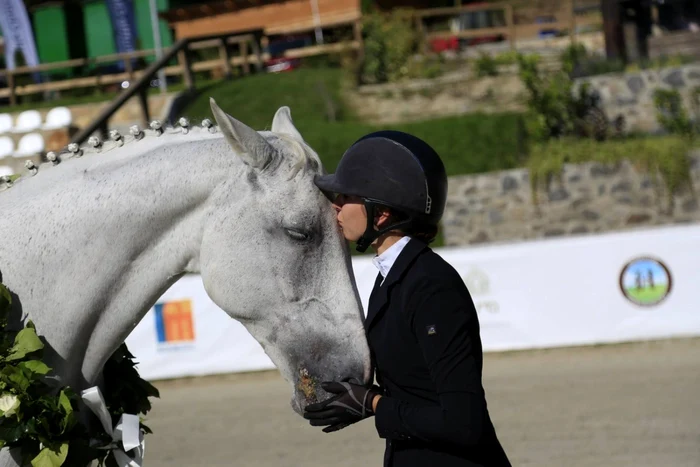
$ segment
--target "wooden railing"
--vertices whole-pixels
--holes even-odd
[[[217,66],[224,66],[227,73],[231,73],[233,64],[241,65],[246,73],[250,71],[251,58],[247,51],[247,45],[241,47],[241,56],[230,58],[227,45],[232,43],[245,44],[251,44],[253,51],[253,63],[261,70],[263,61],[258,44],[253,35],[230,35],[218,35],[181,39],[165,51],[162,57],[154,62],[147,68],[140,72],[136,81],[123,91],[95,118],[91,124],[82,129],[71,140],[76,143],[81,143],[88,139],[90,135],[97,131],[101,131],[104,136],[107,132],[109,120],[119,108],[131,98],[137,95],[140,99],[145,121],[149,121],[150,117],[148,109],[147,91],[151,80],[157,74],[160,69],[164,69],[166,73],[175,71],[182,75],[183,81],[187,90],[194,91],[195,85],[195,78],[194,71],[201,69],[207,69],[211,65],[202,66],[191,62],[191,54],[194,49],[215,46],[220,48],[220,60],[215,61]],[[166,66],[174,57],[178,57],[179,65],[175,67]]]
[[[135,82],[117,96],[90,125],[84,128],[72,138],[72,142],[81,143],[88,139],[90,135],[97,131],[101,131],[106,136],[108,128],[108,121],[128,100],[135,96],[140,98],[144,120],[148,122],[150,118],[148,109],[147,90],[150,85],[150,81],[162,67],[168,73],[181,73],[186,90],[192,92],[195,88],[195,71],[207,70],[223,66],[227,75],[231,75],[233,66],[242,66],[245,74],[250,71],[250,65],[254,64],[259,72],[263,67],[264,57],[257,43],[252,35],[233,36],[229,35],[215,35],[210,36],[181,39],[165,52],[163,56],[145,70],[141,72]],[[221,55],[220,59],[191,64],[190,55],[193,50],[213,46],[219,46]],[[355,49],[359,48],[357,41],[340,44],[328,44],[304,51],[308,55],[315,55],[322,53],[339,52],[348,48]],[[237,42],[242,44],[242,54],[237,57],[230,57],[224,44]],[[166,66],[176,55],[181,64],[177,66]],[[247,54],[247,48],[246,44],[252,44],[253,55]],[[304,56],[297,50],[293,56]]]
[[[516,2],[494,3],[488,5],[425,9],[414,11],[415,24],[423,39],[423,43],[426,50],[433,39],[450,37],[467,38],[502,36],[515,48],[516,40],[534,37],[543,29],[568,30],[573,41],[577,26],[603,23],[599,15],[575,15],[573,0],[563,0],[555,14],[556,22],[519,24],[517,18],[525,12],[527,17],[534,17],[541,13]],[[9,98],[10,105],[16,105],[20,96],[56,91],[62,91],[81,88],[100,88],[138,79],[147,71],[133,68],[133,60],[157,56],[155,50],[143,50],[133,52],[43,64],[35,67],[22,67],[11,70],[0,70],[0,79],[4,76],[8,87],[0,89],[0,98]],[[162,69],[166,77],[180,76],[184,80],[194,72],[221,70],[224,75],[231,76],[234,67],[239,67],[245,75],[250,72],[251,65],[259,67],[270,57],[262,53],[254,35],[238,35],[232,34],[211,39],[188,38],[187,50],[194,51],[209,49],[218,49],[218,59],[194,61],[189,53],[187,61],[179,51],[177,65],[163,65]],[[463,13],[490,12],[500,12],[504,20],[502,26],[468,29],[453,32],[448,30],[428,31],[425,26],[426,21],[444,18],[456,17]],[[297,58],[338,52],[350,48],[354,50],[361,50],[360,21],[355,21],[355,39],[346,43],[317,45],[285,51],[284,57]],[[92,75],[54,80],[42,83],[18,84],[18,76],[67,69],[92,70]],[[101,65],[123,63],[123,72],[102,72]],[[236,44],[238,53],[232,55],[231,50]]]
[[[12,70],[6,69],[0,70],[0,76],[4,76],[7,83],[7,88],[0,88],[0,97],[8,97],[11,105],[17,105],[17,97],[49,91],[59,91],[79,88],[100,87],[127,81],[131,82],[142,77],[151,67],[141,70],[135,70],[131,64],[135,59],[156,56],[156,50],[141,50],[127,53],[49,63],[31,67],[20,67]],[[255,37],[251,34],[239,35],[230,34],[216,36],[212,39],[206,38],[190,38],[176,43],[165,52],[169,57],[161,66],[167,76],[182,76],[184,82],[193,72],[211,70],[220,68],[225,70],[225,74],[231,75],[233,66],[241,66],[244,74],[249,73],[251,64],[262,67],[261,51]],[[43,83],[21,85],[17,84],[17,76],[79,67],[86,69],[94,66],[96,75],[56,80]],[[189,52],[209,48],[219,48],[219,59],[210,60],[193,63]],[[120,63],[124,63],[124,72],[108,73],[100,73],[100,65]],[[231,45],[238,45],[240,53],[237,57],[231,55]],[[164,66],[177,55],[179,65],[171,66]]]
[[[556,21],[541,23],[528,23],[524,24],[516,22],[516,14],[521,10],[512,3],[495,3],[477,6],[469,5],[458,7],[434,8],[417,10],[414,14],[417,29],[422,35],[424,42],[424,48],[428,48],[431,40],[438,38],[473,38],[493,36],[504,36],[514,50],[517,40],[536,37],[541,30],[567,30],[571,39],[575,39],[577,28],[583,26],[602,25],[602,18],[600,14],[576,14],[575,0],[563,0],[557,11],[552,12]],[[452,18],[467,13],[476,13],[479,12],[499,12],[503,19],[503,25],[493,27],[464,29],[460,31],[443,30],[433,31],[427,31],[425,24],[427,18],[435,19],[439,17]],[[530,11],[535,17],[537,11]]]
[[[147,50],[45,64],[33,67],[22,67],[12,70],[0,70],[0,76],[4,76],[7,83],[7,88],[0,88],[0,97],[8,97],[11,105],[16,105],[18,96],[22,96],[50,91],[106,86],[129,81],[129,87],[122,91],[97,119],[73,138],[73,142],[83,142],[97,130],[106,131],[110,117],[131,97],[139,95],[146,122],[149,120],[147,93],[152,78],[162,69],[166,77],[180,76],[186,89],[194,90],[194,72],[221,70],[225,76],[232,76],[234,67],[240,67],[243,74],[249,74],[253,65],[260,71],[268,55],[263,54],[256,37],[251,34],[220,34],[211,36],[193,37],[179,40],[164,52],[163,56],[144,69],[133,69],[132,60],[156,56],[156,50]],[[566,30],[574,41],[577,26],[603,23],[599,15],[587,16],[575,15],[574,0],[564,0],[554,16],[555,22],[519,24],[515,19],[523,10],[511,3],[497,3],[481,6],[469,6],[418,10],[414,12],[415,25],[421,34],[426,48],[432,39],[448,37],[471,38],[498,35],[506,37],[513,49],[517,40],[537,36],[542,29]],[[424,25],[428,19],[457,17],[465,12],[501,11],[504,21],[498,27],[467,29],[453,32],[448,30],[428,31]],[[297,58],[344,51],[348,48],[362,52],[360,28],[362,21],[355,21],[355,40],[337,44],[326,44],[288,50],[284,54],[287,58]],[[21,75],[72,68],[94,68],[95,75],[51,81],[44,83],[19,85],[16,78]],[[218,49],[218,58],[194,62],[192,56],[194,52],[206,49]],[[100,65],[120,62],[124,64],[124,72],[100,73]],[[237,46],[237,54],[232,55],[232,46]],[[534,17],[539,12],[527,11]],[[177,65],[170,64],[177,57]]]
[[[4,76],[8,86],[0,89],[0,98],[9,98],[10,105],[17,105],[18,97],[50,91],[61,91],[80,88],[99,88],[110,85],[119,84],[125,81],[131,82],[143,76],[145,70],[133,69],[132,61],[136,59],[156,56],[156,50],[143,50],[132,52],[43,64],[32,67],[19,67],[12,70],[0,69],[0,77]],[[209,49],[218,49],[218,58],[198,61],[190,60],[185,62],[182,54],[178,54],[178,65],[166,65],[162,67],[166,77],[182,77],[184,83],[187,73],[221,70],[225,76],[232,76],[234,67],[239,67],[244,74],[249,74],[252,65],[261,69],[264,62],[270,58],[269,54],[262,52],[259,44],[253,35],[229,35],[222,38],[208,39],[188,38],[188,51],[198,51]],[[53,80],[49,82],[21,85],[16,82],[18,76],[57,70],[76,68],[87,69],[94,66],[95,75]],[[299,58],[327,54],[338,53],[348,49],[359,50],[361,46],[358,39],[341,43],[331,43],[287,50],[282,56],[289,58]],[[124,64],[124,72],[101,73],[99,65],[114,64],[120,62]],[[238,45],[240,54],[235,55],[231,54],[231,45]],[[179,42],[172,46],[178,47]]]

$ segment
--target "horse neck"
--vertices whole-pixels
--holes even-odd
[[[106,359],[127,336],[163,292],[186,272],[198,272],[200,244],[208,200],[214,187],[232,175],[234,157],[222,138],[193,141],[162,135],[163,143],[150,149],[147,142],[131,143],[134,149],[144,143],[144,150],[138,155],[124,155],[127,145],[112,154],[91,155],[48,170],[42,181],[42,173],[11,188],[23,199],[21,209],[13,209],[14,214],[0,221],[12,232],[9,244],[22,245],[16,251],[0,251],[0,258],[12,256],[11,266],[2,268],[8,284],[21,299],[23,314],[33,320],[57,354],[69,358],[56,358],[57,372],[73,383],[82,385],[95,379]]]

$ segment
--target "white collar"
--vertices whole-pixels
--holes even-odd
[[[403,249],[410,240],[411,236],[404,236],[380,255],[376,256],[372,259],[373,263],[385,280],[391,268]]]

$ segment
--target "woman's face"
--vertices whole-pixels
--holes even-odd
[[[339,194],[333,203],[333,206],[337,214],[337,220],[346,240],[356,242],[364,233],[367,227],[367,213],[363,202],[360,197]]]

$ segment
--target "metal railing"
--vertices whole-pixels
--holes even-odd
[[[197,48],[203,48],[202,44],[211,47],[213,43],[219,45],[221,53],[221,60],[215,61],[220,67],[223,63],[227,75],[231,76],[233,64],[242,64],[245,73],[250,71],[250,58],[247,52],[247,45],[252,44],[254,63],[259,72],[262,68],[263,58],[257,41],[252,34],[236,35],[232,34],[206,36],[180,39],[164,52],[163,56],[142,71],[136,81],[123,91],[87,126],[82,129],[72,138],[72,142],[80,144],[86,140],[95,132],[99,130],[106,137],[109,119],[131,98],[138,95],[144,115],[144,120],[150,121],[148,106],[147,92],[151,81],[161,68],[165,68],[169,61],[177,56],[179,61],[178,69],[182,75],[186,90],[192,92],[195,88],[194,68],[188,52]],[[241,57],[229,57],[228,47],[231,43],[241,44]]]

